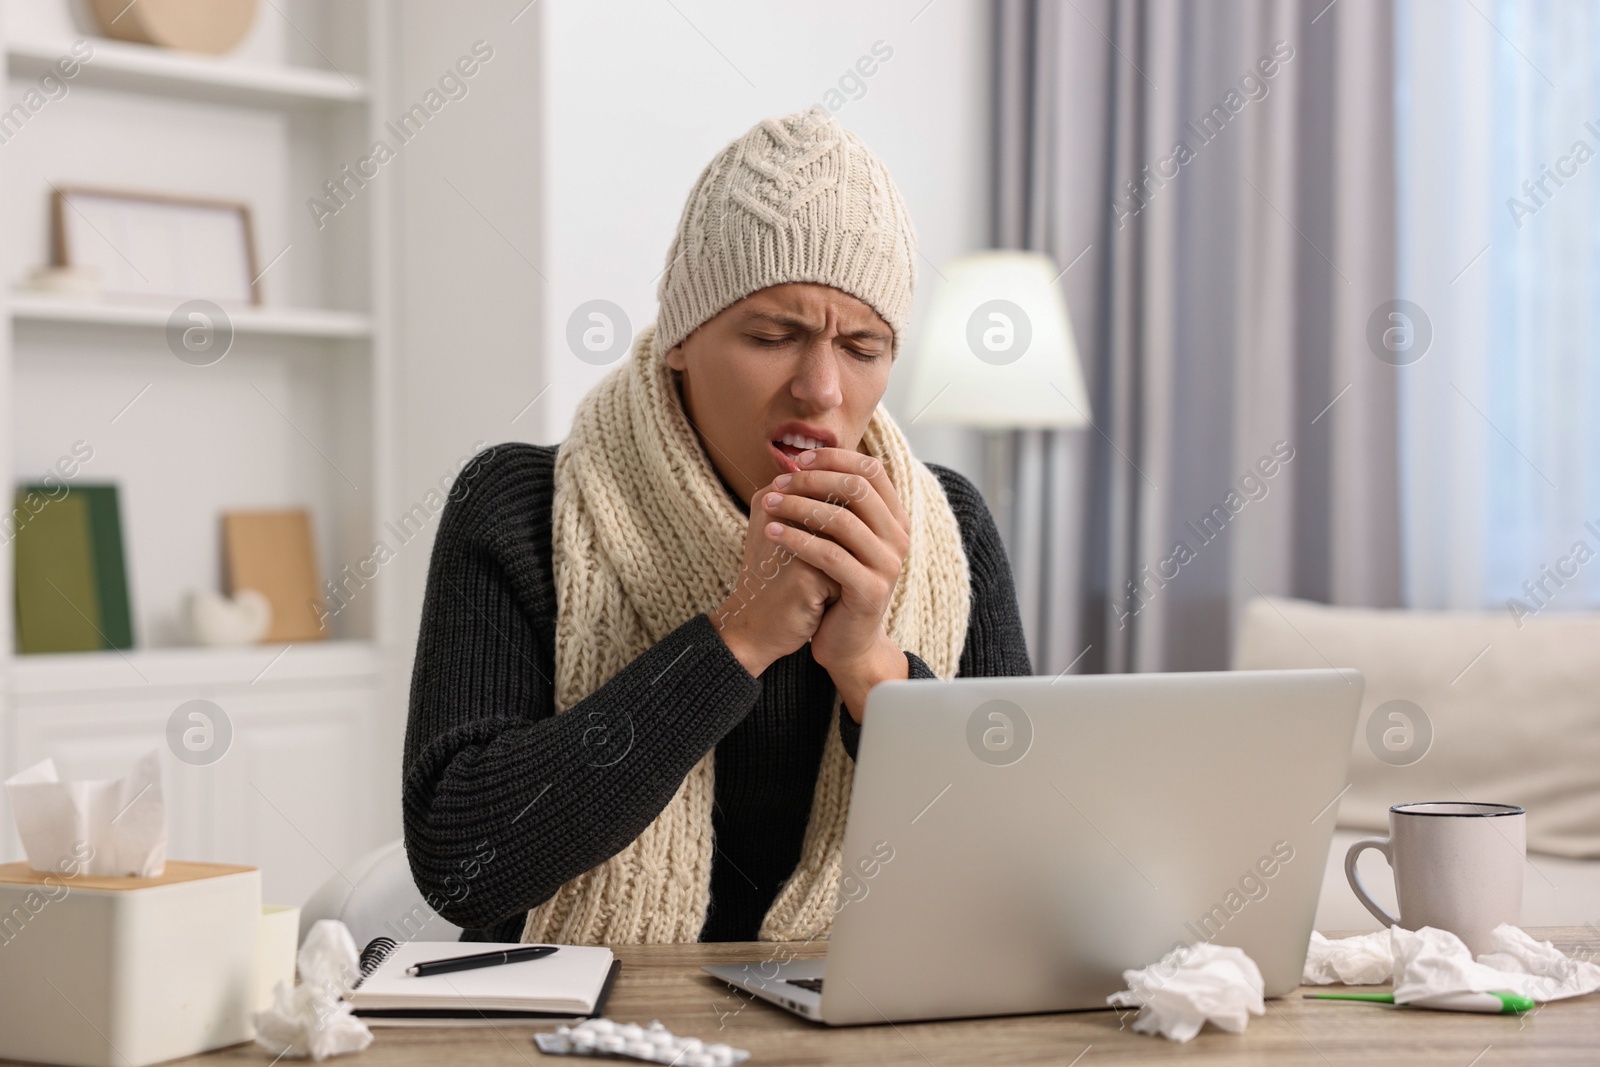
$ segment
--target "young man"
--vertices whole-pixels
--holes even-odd
[[[413,683],[404,772],[405,841],[418,887],[469,939],[596,943],[801,939],[825,935],[832,917],[855,747],[867,691],[887,679],[1030,673],[1007,561],[979,493],[960,475],[917,462],[881,401],[909,312],[916,241],[903,203],[882,163],[823,110],[761,122],[712,160],[690,193],[660,286],[658,323],[640,333],[629,359],[584,398],[568,440],[557,448],[505,445],[469,468],[442,521],[430,571]]]

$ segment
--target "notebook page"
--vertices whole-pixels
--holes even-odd
[[[555,953],[539,959],[420,977],[405,974],[407,968],[417,963],[522,946],[514,943],[409,942],[401,945],[350,995],[351,1004],[358,1010],[405,1008],[466,1008],[587,1013],[593,1009],[614,958],[609,948],[589,946],[560,946]]]

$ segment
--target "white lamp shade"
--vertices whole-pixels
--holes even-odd
[[[907,418],[913,423],[975,426],[992,429],[1081,427],[1090,424],[1090,407],[1067,309],[1056,282],[1061,271],[1049,257],[1031,252],[987,251],[958,258],[944,267],[913,363]]]

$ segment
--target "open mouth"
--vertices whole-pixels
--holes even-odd
[[[780,465],[787,471],[793,472],[799,469],[795,459],[804,452],[825,447],[832,447],[833,441],[827,437],[791,431],[784,433],[770,442],[770,446],[780,460]]]

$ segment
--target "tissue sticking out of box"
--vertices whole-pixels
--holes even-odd
[[[159,750],[152,750],[138,761],[128,775],[118,780],[60,781],[53,760],[45,759],[5,781],[5,786],[16,827],[32,870],[95,876],[159,877],[164,871],[168,839],[162,790]]]

